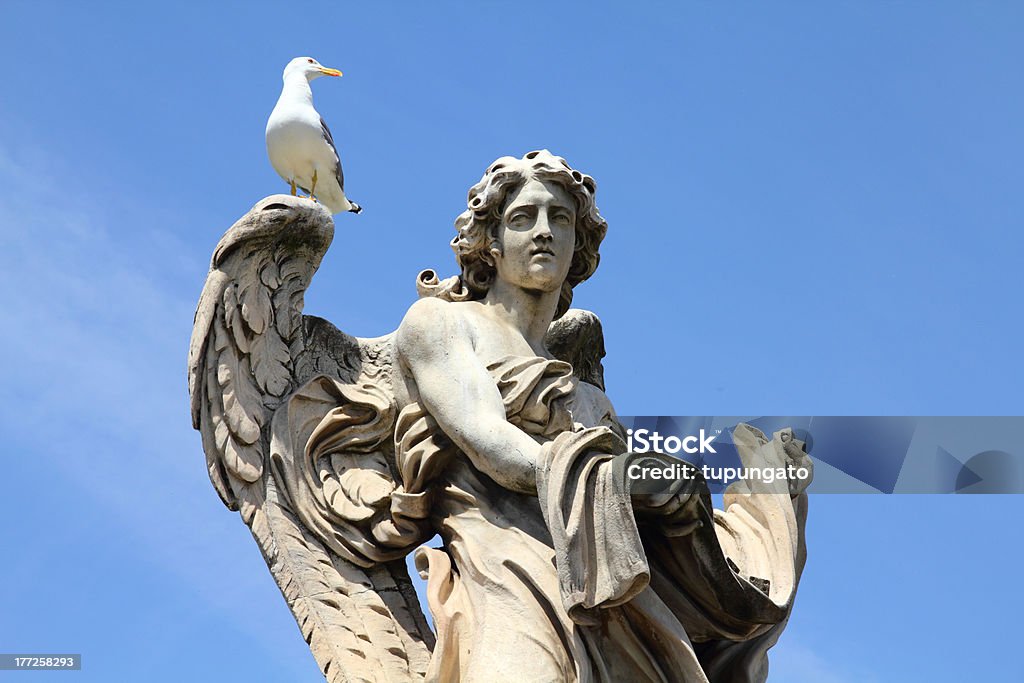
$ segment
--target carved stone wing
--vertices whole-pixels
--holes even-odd
[[[598,316],[592,312],[581,309],[570,309],[559,318],[552,322],[545,336],[545,345],[555,357],[571,364],[575,375],[580,379],[605,390],[602,359],[605,355],[605,349],[602,326]]]
[[[226,232],[214,252],[211,268],[198,305],[189,355],[188,377],[194,428],[200,431],[211,481],[228,508],[241,511],[326,678],[331,681],[417,681],[423,679],[435,639],[422,613],[402,557],[428,534],[416,510],[401,510],[402,494],[395,482],[393,444],[395,410],[391,376],[393,346],[390,336],[366,341],[346,335],[323,320],[302,315],[303,295],[333,238],[334,224],[329,212],[309,200],[277,194],[263,200]]]

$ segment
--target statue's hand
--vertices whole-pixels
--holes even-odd
[[[634,512],[639,516],[665,516],[673,514],[688,503],[693,494],[682,488],[680,480],[673,483],[673,489],[680,489],[669,492],[647,493],[649,492],[631,493],[630,495]]]
[[[806,451],[806,443],[795,438],[790,428],[786,428],[773,435],[783,443],[783,450],[787,457],[787,464],[795,471],[806,471],[807,477],[789,477],[789,491],[792,496],[796,496],[804,492],[813,479],[814,466],[812,460]]]
[[[655,521],[664,534],[670,536],[681,536],[689,533],[700,526],[698,511],[700,496],[699,489],[704,485],[697,472],[693,471],[694,476],[660,480],[665,489],[654,492],[630,491],[631,506],[638,521]],[[671,463],[675,459],[658,455]]]
[[[805,449],[805,443],[795,438],[792,429],[788,427],[775,432],[770,440],[759,430],[746,424],[739,424],[732,433],[742,463],[745,468],[783,468],[792,473],[806,473],[806,477],[788,476],[784,485],[780,479],[770,484],[753,481],[744,482],[751,492],[768,493],[788,493],[793,496],[803,493],[813,478],[813,464]]]
[[[699,515],[700,495],[692,490],[681,490],[673,493],[639,493],[631,495],[633,509],[638,522],[654,522],[661,533],[669,537],[678,537],[688,535],[703,525]]]

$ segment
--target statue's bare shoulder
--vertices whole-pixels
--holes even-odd
[[[419,299],[409,308],[396,333],[396,347],[403,371],[407,375],[411,369],[424,364],[444,363],[445,359],[455,354],[472,353],[474,345],[473,325],[466,317],[463,304],[450,302],[435,298],[430,297]]]
[[[482,368],[505,356],[519,355],[523,356],[544,355],[531,348],[522,335],[496,319],[485,304],[477,301],[451,302],[429,296],[419,300],[410,307],[396,334],[396,346],[403,368],[407,371],[423,363],[458,364],[472,363]]]

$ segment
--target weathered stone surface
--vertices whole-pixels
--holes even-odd
[[[601,323],[593,313],[569,309],[573,287],[594,274],[606,225],[595,204],[595,182],[545,151],[497,160],[471,192],[453,243],[461,273],[444,281],[427,270],[416,281],[420,295],[395,333],[374,340],[349,336],[325,321],[301,315],[302,296],[333,236],[330,214],[311,201],[278,194],[259,203],[226,233],[218,246],[197,313],[188,368],[194,425],[202,433],[211,479],[224,501],[247,522],[327,679],[334,681],[552,681],[764,681],[769,650],[785,626],[804,561],[805,493],[784,479],[769,486],[736,485],[725,494],[725,510],[715,510],[702,482],[659,496],[633,496],[612,465],[625,448],[624,435],[604,390]],[[769,438],[744,424],[732,435],[745,466],[776,466],[805,457],[785,430]],[[419,607],[402,559],[411,551],[427,584],[436,640]],[[436,533],[445,541],[441,550],[418,547]]]

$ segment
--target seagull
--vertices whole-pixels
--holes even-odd
[[[310,81],[324,75],[336,77],[342,76],[342,71],[324,67],[311,57],[299,57],[290,61],[284,70],[282,92],[269,118],[266,129],[266,143],[269,157],[274,170],[291,186],[291,194],[295,196],[297,187],[307,193],[315,202],[317,197],[332,213],[348,212],[361,213],[361,207],[347,198],[344,192],[344,179],[340,159],[328,126],[313,106]]]

